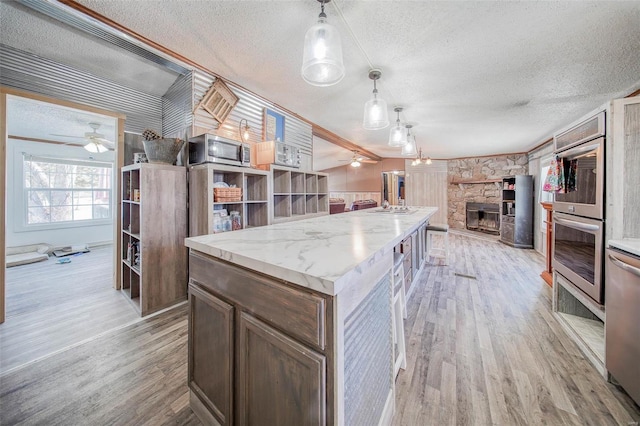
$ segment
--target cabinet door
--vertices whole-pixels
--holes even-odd
[[[326,425],[326,361],[324,356],[295,341],[245,312],[241,312],[238,326],[237,365],[237,402],[236,413],[238,425]]]
[[[512,244],[514,243],[514,224],[512,223],[503,222],[501,226],[501,231],[500,236],[502,241]]]
[[[234,307],[209,293],[190,283],[189,288],[189,302],[190,306],[189,319],[189,387],[222,425],[233,425],[233,357],[234,353],[233,342]]]

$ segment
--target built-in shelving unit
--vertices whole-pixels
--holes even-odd
[[[603,377],[607,378],[607,371],[605,365],[605,311],[604,306],[599,305],[575,287],[559,273],[553,270],[553,311],[558,321]]]
[[[242,228],[264,226],[269,224],[269,200],[270,172],[243,167],[210,164],[192,166],[189,170],[189,196],[190,202],[189,215],[190,219],[189,230],[189,236],[196,236],[214,233],[214,215],[216,210],[226,209],[229,214],[233,211],[240,213]],[[214,184],[221,182],[242,189],[238,201],[217,201],[214,195]]]
[[[328,176],[323,173],[304,172],[296,169],[272,166],[271,169],[273,184],[273,223],[329,214]]]
[[[122,249],[120,266],[121,270],[121,290],[125,296],[143,316],[186,299],[187,261],[187,251],[183,244],[186,233],[186,206],[187,200],[186,173],[185,168],[167,165],[141,163],[122,167],[122,224],[121,235]]]
[[[502,182],[501,218],[500,233],[500,238],[501,242],[520,248],[533,248],[533,180],[531,175],[517,175],[511,176],[503,177]]]

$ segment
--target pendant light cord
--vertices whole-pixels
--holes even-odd
[[[342,21],[347,29],[352,39],[363,56],[369,67],[371,69],[375,68],[372,63],[368,55],[346,19],[339,5],[338,4],[338,0],[332,0],[331,3]],[[394,100],[395,98],[391,92],[388,89],[384,91],[390,96],[386,96],[394,104],[398,104]],[[376,87],[375,85],[376,83],[374,79],[374,90]],[[322,3],[324,6],[324,0]]]

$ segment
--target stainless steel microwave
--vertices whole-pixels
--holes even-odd
[[[212,163],[233,165],[237,166],[250,167],[251,162],[250,145],[216,135],[208,134],[203,134],[189,139],[189,165],[205,163]]]
[[[301,167],[301,154],[299,148],[294,146],[275,141],[268,141],[255,144],[256,152],[256,164],[264,165],[271,164],[287,166],[295,168]]]

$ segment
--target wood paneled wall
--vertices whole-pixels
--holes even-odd
[[[407,204],[411,206],[434,206],[439,209],[429,222],[433,223],[447,223],[448,201],[447,191],[448,187],[447,160],[434,160],[431,165],[427,165],[411,166],[408,159],[405,169],[405,191]]]
[[[404,171],[405,167],[405,160],[400,158],[393,158],[383,160],[374,164],[364,163],[358,168],[351,167],[349,163],[343,166],[333,168],[321,171],[328,174],[329,192],[381,192],[382,188],[382,171]]]

